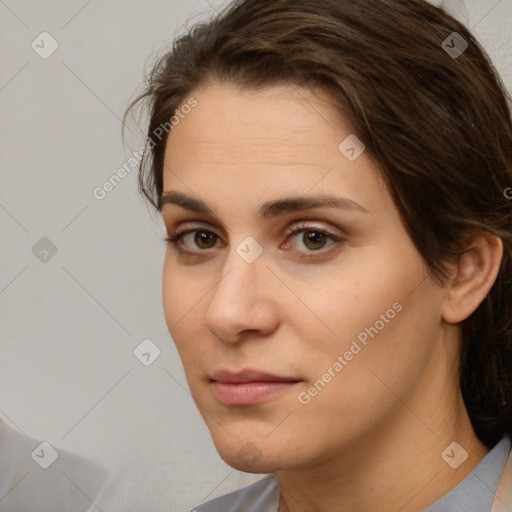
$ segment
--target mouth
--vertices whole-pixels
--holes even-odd
[[[297,386],[303,380],[292,377],[275,375],[257,370],[248,369],[236,372],[225,370],[218,370],[212,374],[210,380],[213,390],[218,401],[227,406],[243,406],[254,405],[262,403]]]

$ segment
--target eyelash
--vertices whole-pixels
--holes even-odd
[[[167,244],[172,244],[180,254],[194,256],[198,256],[197,252],[207,252],[207,250],[192,251],[188,249],[184,249],[180,244],[182,238],[188,234],[202,231],[206,233],[212,234],[218,238],[220,238],[215,233],[207,229],[199,228],[194,228],[175,234],[172,236],[164,239]],[[287,239],[297,234],[310,231],[322,234],[334,242],[343,242],[345,239],[312,225],[301,225],[287,235]],[[319,249],[317,250],[313,250],[305,251],[308,253],[319,253],[324,252],[324,249]]]

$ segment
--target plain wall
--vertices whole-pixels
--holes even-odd
[[[26,435],[47,441],[55,447],[78,453],[108,468],[112,477],[111,486],[101,499],[101,510],[183,510],[263,477],[234,471],[221,460],[190,396],[182,367],[165,323],[161,301],[161,275],[165,246],[163,225],[152,218],[137,191],[136,167],[101,201],[92,192],[106,182],[144,142],[141,134],[132,134],[129,147],[121,142],[121,119],[126,106],[143,84],[143,71],[191,15],[200,20],[224,3],[212,0],[127,0],[7,1],[0,3],[0,43],[2,50],[0,73],[0,143],[1,151],[0,230],[2,249],[0,256],[0,417]],[[507,87],[512,91],[512,0],[466,0],[467,23],[491,55]],[[162,354],[152,365],[144,366],[132,352],[147,337],[158,346]],[[44,60],[31,46],[43,31],[47,32],[59,43],[56,51]],[[52,42],[45,38],[46,52]]]

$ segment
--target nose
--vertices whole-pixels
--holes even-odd
[[[278,320],[277,287],[282,285],[269,268],[263,255],[250,264],[245,261],[233,249],[233,253],[228,259],[223,267],[222,275],[209,296],[210,301],[204,317],[206,326],[213,334],[223,341],[233,343],[241,341],[248,332],[262,336],[268,335],[277,328]]]

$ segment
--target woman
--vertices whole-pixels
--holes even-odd
[[[212,20],[181,36],[153,69],[145,92],[133,102],[147,101],[150,114],[147,148],[138,181],[142,191],[164,220],[169,237],[163,275],[163,297],[166,321],[183,363],[190,390],[221,457],[236,470],[270,475],[249,487],[194,508],[199,512],[398,511],[467,511],[510,510],[506,494],[512,420],[512,202],[512,128],[509,97],[488,56],[465,27],[443,11],[422,0],[248,0],[235,2]]]

